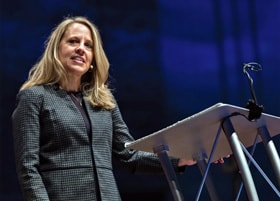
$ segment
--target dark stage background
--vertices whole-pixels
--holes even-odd
[[[30,68],[42,54],[44,42],[54,26],[66,15],[82,15],[91,18],[99,28],[103,39],[104,47],[111,64],[111,77],[110,82],[120,106],[124,118],[133,136],[138,139],[200,111],[218,102],[222,102],[244,107],[250,96],[248,82],[242,71],[243,63],[254,61],[263,65],[263,71],[251,73],[259,103],[265,106],[265,112],[280,117],[280,50],[280,0],[265,1],[259,0],[198,0],[194,1],[184,0],[91,0],[62,0],[58,1],[44,0],[30,1],[10,0],[1,2],[0,22],[1,28],[0,80],[1,84],[0,109],[0,201],[22,201],[15,171],[11,125],[10,117],[14,108],[16,93],[25,79]],[[131,175],[116,164],[115,174],[124,201],[163,201],[172,200],[167,182],[163,175]],[[221,200],[232,200],[238,174],[231,157],[225,164],[212,166],[210,172]],[[197,166],[186,168],[186,172],[178,176],[186,200],[194,200],[201,181],[201,177]],[[252,171],[260,200],[277,200],[276,195],[253,166]],[[258,144],[255,157],[272,181],[277,184],[262,144]],[[210,200],[204,187],[201,200]],[[274,142],[279,152],[279,137],[275,137]],[[241,200],[247,200],[243,189]]]

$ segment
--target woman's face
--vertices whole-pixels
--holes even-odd
[[[93,42],[90,29],[86,26],[82,24],[78,23],[73,23],[67,28],[59,44],[58,56],[62,64],[69,74],[80,76],[80,77],[89,70],[91,64],[93,59]]]

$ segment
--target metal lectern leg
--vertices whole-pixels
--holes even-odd
[[[229,118],[225,118],[223,124],[223,128],[229,142],[234,155],[235,155],[238,166],[241,173],[242,178],[246,191],[249,200],[252,201],[257,201],[259,200],[257,192],[255,186],[249,167],[243,151],[239,140],[237,135],[234,129],[231,121]]]
[[[167,179],[171,190],[175,201],[184,201],[184,200],[181,189],[180,189],[178,181],[174,170],[171,164],[171,162],[167,153],[167,152],[169,149],[167,145],[159,145],[161,146],[154,147],[153,150],[158,156],[162,166]]]
[[[208,192],[211,199],[211,201],[218,201],[219,199],[215,188],[211,178],[207,171],[206,171],[209,164],[207,164],[206,159],[207,157],[205,153],[198,153],[194,155],[194,160],[197,161],[198,166],[200,171],[203,177],[207,172],[207,177],[205,181]],[[198,201],[198,198],[197,199]]]
[[[274,144],[270,136],[269,131],[268,131],[266,126],[261,126],[263,127],[258,128],[258,132],[261,136],[263,143],[266,149],[267,153],[268,154],[274,170],[276,178],[277,178],[278,184],[280,187],[280,161],[279,156],[276,149]]]

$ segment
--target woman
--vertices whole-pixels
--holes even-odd
[[[28,79],[22,86],[17,96],[17,105],[12,117],[17,171],[23,194],[25,200],[69,200],[77,201],[88,200],[106,200],[110,201],[121,200],[113,174],[112,165],[112,156],[116,157],[118,161],[133,172],[157,172],[162,171],[158,158],[153,154],[137,151],[128,150],[123,147],[125,143],[134,140],[121,116],[118,106],[107,84],[109,63],[102,47],[100,36],[96,27],[87,19],[83,17],[71,17],[63,20],[52,32],[46,44],[45,51],[40,60],[31,68]],[[173,166],[178,172],[179,166],[192,165],[192,161],[172,159]]]

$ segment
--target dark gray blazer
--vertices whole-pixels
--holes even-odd
[[[45,86],[36,86],[26,90],[20,91],[17,97],[17,105],[12,116],[14,141],[17,172],[24,199],[30,201],[36,200],[41,201],[47,200],[60,201],[82,201],[93,200],[114,201],[121,200],[113,174],[112,163],[112,155],[114,157],[133,172],[157,172],[162,171],[157,157],[153,154],[142,152],[128,150],[124,148],[124,143],[134,140],[122,118],[118,107],[108,110],[92,106],[84,99],[86,110],[90,119],[92,130],[91,140],[87,133],[85,123],[80,112],[71,99],[67,92],[58,88],[57,85],[47,85]],[[177,160],[173,160],[175,169]]]

